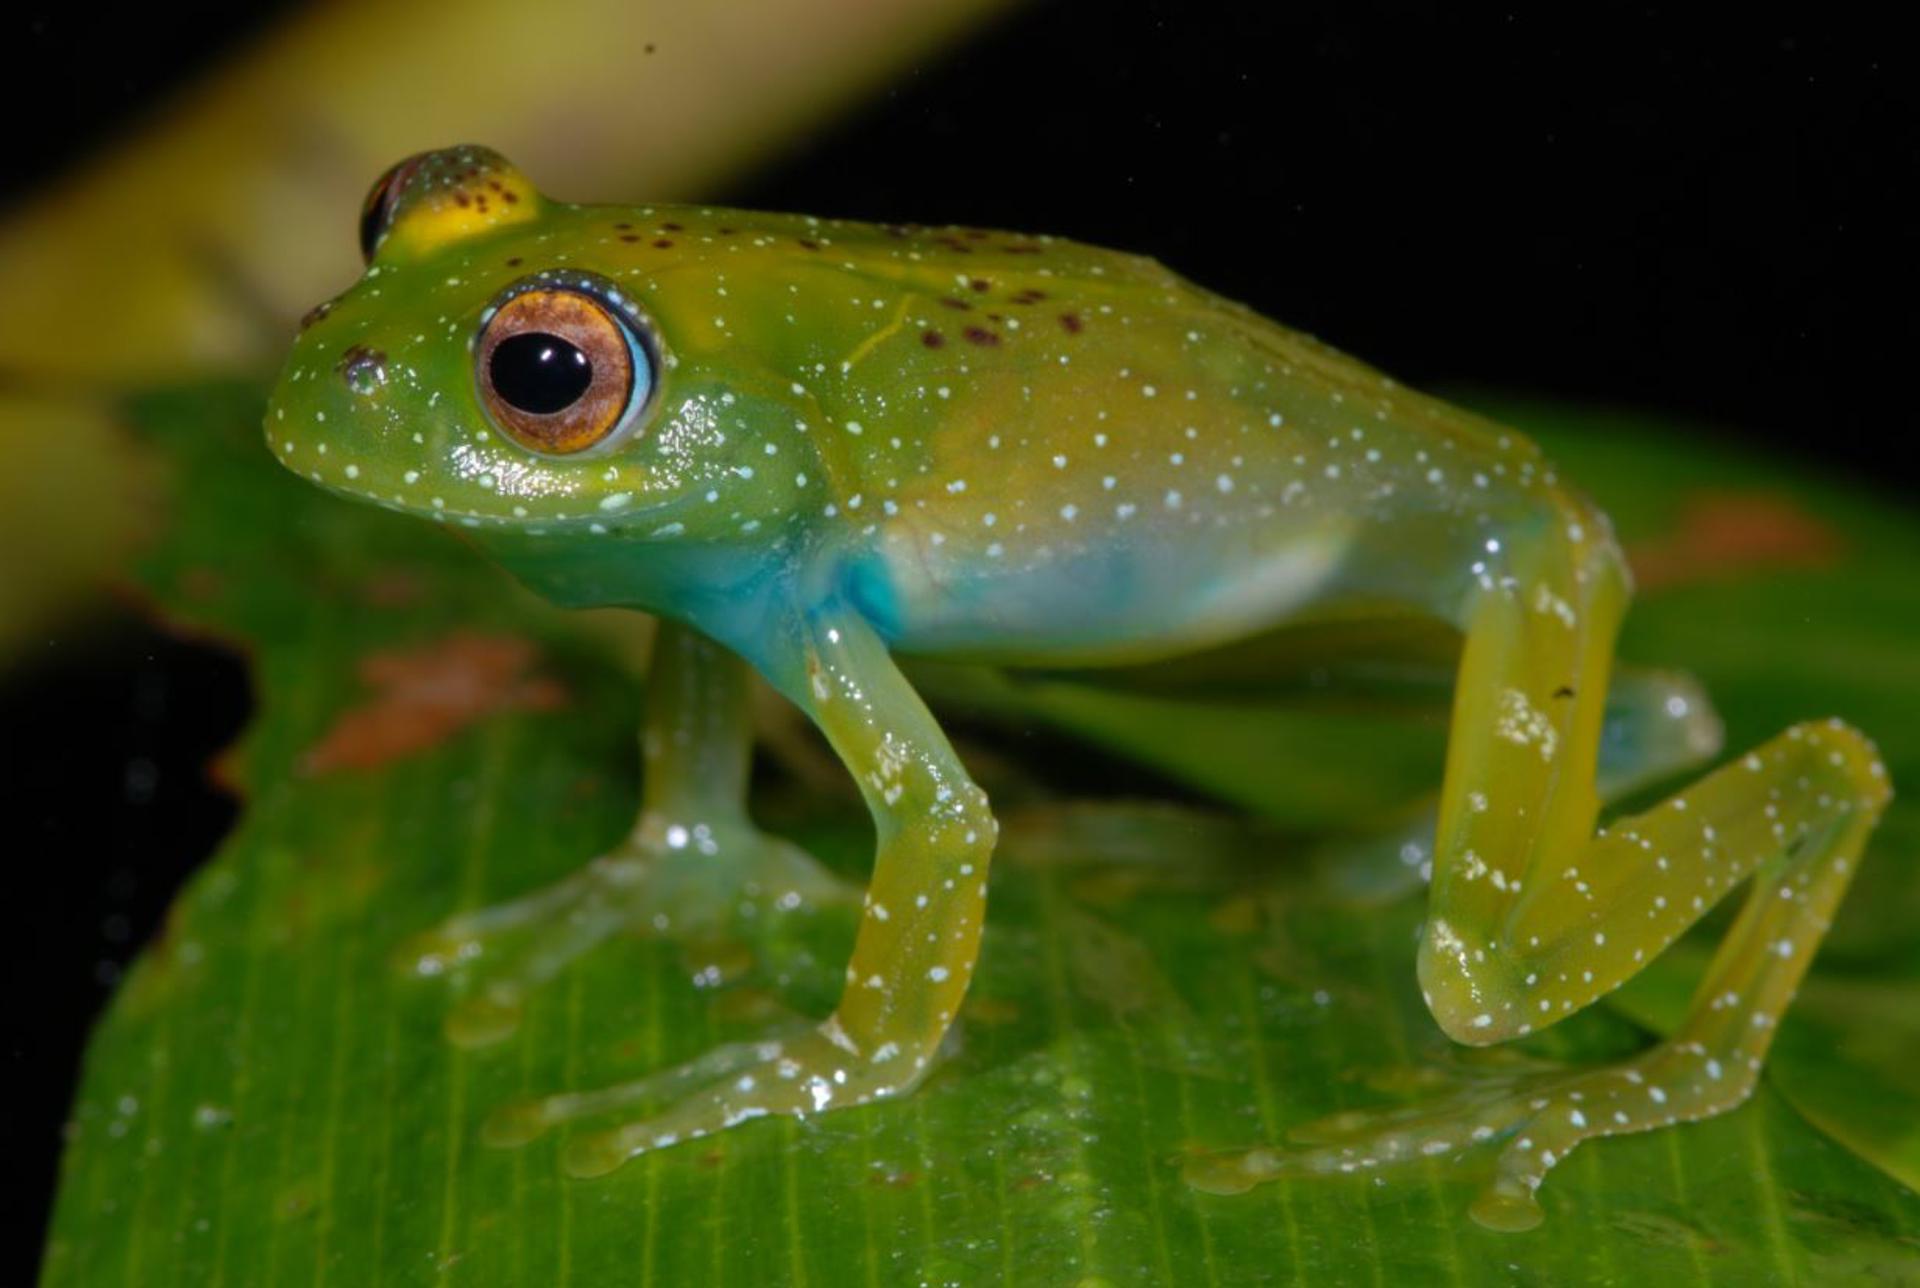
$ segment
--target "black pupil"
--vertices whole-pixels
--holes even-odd
[[[551,414],[571,406],[587,391],[592,379],[592,366],[585,353],[562,337],[542,332],[521,332],[502,341],[492,350],[488,369],[493,388],[507,403],[529,414]]]

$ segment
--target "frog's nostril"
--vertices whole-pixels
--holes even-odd
[[[344,351],[336,369],[353,392],[362,395],[371,395],[385,385],[387,379],[386,356],[383,352],[363,345],[355,344]]]

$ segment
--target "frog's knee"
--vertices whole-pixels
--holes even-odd
[[[1417,961],[1418,976],[1428,1009],[1448,1037],[1463,1044],[1481,1046],[1510,1040],[1530,1032],[1534,1026],[1524,1004],[1526,992],[1511,956],[1496,943],[1436,917],[1425,926]]]
[[[924,823],[935,839],[956,850],[991,852],[998,837],[999,826],[986,793],[970,780],[940,784],[924,813]]]
[[[1856,807],[1878,814],[1892,798],[1892,784],[1876,746],[1865,734],[1838,718],[1799,724],[1786,731],[1784,742],[1789,747],[1799,746],[1812,756],[1812,769],[1830,781],[1832,790]]]

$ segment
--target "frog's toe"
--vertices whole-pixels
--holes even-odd
[[[504,982],[487,987],[461,1000],[448,1014],[442,1027],[449,1041],[461,1048],[475,1048],[504,1040],[518,1028],[525,1007],[521,991]]]
[[[1285,1178],[1371,1174],[1426,1160],[1461,1156],[1482,1148],[1525,1116],[1525,1101],[1478,1086],[1414,1105],[1374,1110],[1345,1111],[1291,1130],[1288,1145],[1204,1153],[1188,1157],[1182,1164],[1183,1179],[1195,1189],[1212,1194],[1238,1194],[1265,1182]]]
[[[638,1104],[668,1100],[702,1088],[728,1075],[775,1058],[781,1049],[778,1038],[731,1044],[716,1047],[696,1059],[629,1082],[582,1092],[565,1092],[503,1104],[489,1116],[482,1128],[483,1142],[496,1147],[513,1147],[534,1141],[556,1125]]]
[[[530,1113],[526,1106],[508,1107],[486,1138],[495,1143],[512,1144],[530,1138],[525,1129],[536,1121],[541,1130],[563,1119],[601,1112],[613,1105],[653,1099],[671,1087],[671,1099],[650,1116],[573,1138],[563,1152],[563,1170],[578,1179],[600,1176],[645,1153],[708,1136],[758,1118],[774,1115],[807,1116],[860,1105],[908,1091],[917,1079],[914,1061],[865,1054],[852,1047],[832,1020],[791,1038],[720,1047],[692,1062],[632,1084],[574,1096],[554,1097]]]
[[[455,933],[453,927],[444,925],[407,937],[394,952],[394,963],[403,971],[425,977],[444,975],[469,961],[480,953],[480,941],[472,936],[462,936]]]

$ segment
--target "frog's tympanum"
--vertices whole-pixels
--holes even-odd
[[[913,655],[1088,668],[1175,658],[1294,622],[1440,620],[1461,639],[1418,977],[1432,1016],[1459,1043],[1490,1045],[1549,1026],[1620,986],[1743,880],[1753,887],[1678,1030],[1615,1065],[1532,1074],[1438,1104],[1348,1123],[1340,1145],[1256,1147],[1189,1161],[1194,1186],[1229,1193],[1278,1175],[1359,1170],[1481,1147],[1502,1152],[1474,1215],[1503,1229],[1533,1224],[1541,1179],[1581,1141],[1708,1116],[1742,1103],[1890,792],[1873,747],[1840,722],[1800,724],[1644,811],[1596,827],[1606,797],[1706,759],[1718,734],[1684,679],[1609,668],[1630,581],[1608,523],[1521,435],[1423,395],[1139,258],[1051,238],[968,229],[883,226],[700,207],[570,205],[545,199],[495,153],[468,146],[412,157],[380,179],[362,212],[365,277],[309,318],[266,413],[270,448],[292,469],[337,492],[454,526],[529,586],[561,605],[625,605],[659,617],[643,732],[644,801],[629,841],[557,886],[444,925],[429,960],[462,958],[502,927],[535,936],[537,948],[486,981],[449,1024],[467,1042],[505,1036],[531,989],[613,930],[690,933],[750,897],[786,905],[834,899],[839,885],[800,850],[757,831],[746,813],[749,675],[756,673],[813,720],[858,784],[877,824],[877,854],[838,1008],[814,1027],[712,1052],[646,1084],[667,1100],[648,1117],[571,1141],[567,1166],[580,1176],[769,1114],[815,1115],[909,1093],[930,1069],[966,993],[982,931],[997,824],[987,802],[895,661]],[[619,1090],[552,1097],[493,1127],[500,1142],[636,1098]]]

